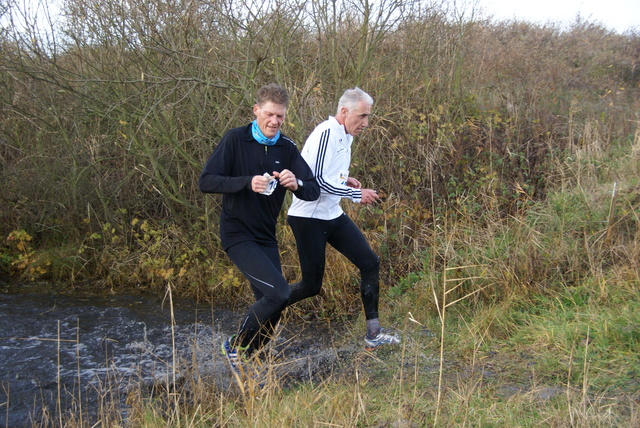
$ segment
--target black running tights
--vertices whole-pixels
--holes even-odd
[[[317,295],[321,290],[325,266],[325,252],[327,242],[345,256],[359,269],[361,277],[360,289],[366,320],[378,318],[379,284],[379,258],[370,247],[361,231],[345,213],[338,218],[331,220],[323,220],[291,216],[287,219],[296,239],[302,274],[301,282],[293,284],[289,304],[295,303],[306,298]]]
[[[227,249],[227,254],[231,260],[239,269],[249,281],[256,301],[248,310],[238,330],[239,346],[248,346],[251,351],[259,349],[269,341],[284,309],[287,305],[290,297],[290,286],[282,274],[278,246],[264,246],[252,241],[246,241],[237,244]]]

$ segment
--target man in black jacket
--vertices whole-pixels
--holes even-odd
[[[306,162],[301,156],[294,142],[279,131],[285,118],[289,97],[286,91],[278,85],[270,84],[259,89],[253,111],[256,119],[249,125],[229,130],[224,136],[205,165],[199,180],[199,188],[204,193],[223,193],[220,227],[220,237],[223,248],[231,260],[250,282],[256,301],[249,309],[242,321],[238,332],[224,342],[222,348],[234,372],[239,374],[240,357],[249,355],[267,343],[289,299],[291,291],[289,284],[282,274],[276,232],[276,223],[288,188],[301,200],[316,200],[320,193],[319,186]]]

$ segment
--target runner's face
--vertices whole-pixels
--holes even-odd
[[[361,101],[356,108],[350,110],[344,107],[342,108],[340,113],[343,115],[344,125],[347,133],[353,136],[358,135],[362,130],[368,126],[368,120],[371,113],[371,105],[363,101]]]
[[[278,104],[268,101],[261,106],[257,104],[254,105],[253,111],[256,117],[258,125],[263,134],[268,138],[273,138],[278,132],[283,123],[286,113],[286,108],[284,105]]]

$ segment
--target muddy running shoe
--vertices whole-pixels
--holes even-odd
[[[374,350],[382,346],[387,345],[391,345],[400,344],[401,342],[400,338],[395,335],[387,333],[382,328],[377,336],[371,339],[365,336],[365,350],[370,351]]]

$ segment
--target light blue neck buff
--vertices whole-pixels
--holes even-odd
[[[259,127],[256,119],[252,123],[252,135],[255,140],[259,143],[264,145],[271,146],[276,143],[280,136],[280,130],[274,137],[270,139],[265,136]]]

